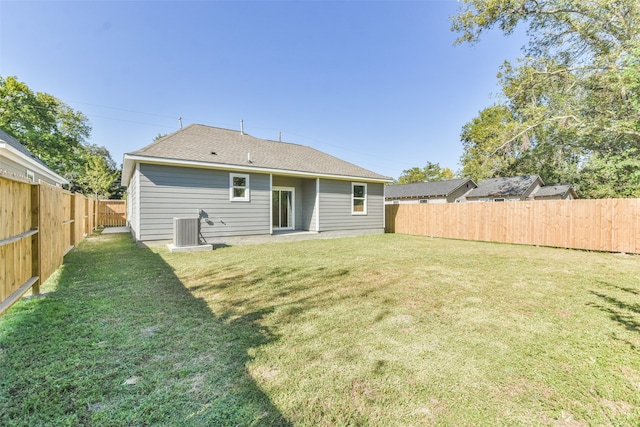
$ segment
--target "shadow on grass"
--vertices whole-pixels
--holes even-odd
[[[258,322],[273,309],[267,308],[240,316],[229,313],[212,313],[205,302],[196,298],[187,290],[162,258],[148,249],[138,247],[124,234],[88,238],[79,248],[68,255],[57,279],[57,288],[45,297],[20,301],[0,321],[0,425],[88,424],[109,425],[151,425],[286,426],[290,424],[248,374],[245,367],[250,358],[248,351],[278,339]]]
[[[628,331],[635,333],[640,333],[640,305],[636,303],[629,303],[618,297],[606,293],[602,290],[597,291],[590,291],[591,294],[599,298],[600,303],[590,303],[589,305],[598,309],[607,314],[611,320],[625,328]],[[636,290],[607,283],[601,282],[613,292],[623,293],[623,295],[628,294],[635,298],[638,294]],[[612,334],[612,338],[627,344],[636,351],[640,349],[635,343],[618,334]]]
[[[288,316],[305,313],[311,309],[316,310],[322,308],[328,309],[345,298],[363,299],[381,290],[384,286],[377,286],[373,288],[365,286],[361,289],[348,289],[344,283],[331,287],[326,284],[335,284],[351,274],[345,268],[333,270],[325,268],[307,267],[277,267],[264,268],[258,267],[241,274],[234,274],[215,277],[220,274],[220,270],[217,266],[203,268],[200,275],[206,279],[206,283],[188,286],[191,291],[211,295],[223,294],[226,305],[231,312],[241,312],[248,307],[258,311],[263,310],[266,304],[270,312],[278,310]]]

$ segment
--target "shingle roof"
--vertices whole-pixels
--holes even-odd
[[[567,184],[560,184],[556,185],[546,185],[540,188],[534,195],[535,198],[542,197],[546,197],[563,196],[570,192],[576,197],[575,191],[572,186],[573,185]]]
[[[467,194],[465,198],[497,197],[512,196],[522,195],[539,179],[542,186],[542,181],[538,175],[526,175],[524,176],[510,177],[494,178],[488,179],[478,182],[478,186]]]
[[[279,170],[285,172],[349,177],[385,181],[389,181],[389,178],[337,158],[307,146],[261,139],[241,132],[202,125],[192,124],[174,133],[164,137],[141,149],[125,154],[123,170],[123,182],[127,182],[130,175],[133,171],[132,157],[143,157],[158,160],[170,160],[194,162],[201,164],[209,164],[213,167],[223,165],[229,165],[251,169]]]
[[[417,183],[393,185],[389,185],[385,187],[385,198],[389,199],[406,198],[424,198],[442,196],[447,196],[460,187],[470,182],[475,186],[475,183],[470,179],[453,179],[455,180],[434,181]]]

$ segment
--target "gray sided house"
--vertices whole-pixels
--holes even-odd
[[[10,135],[2,130],[0,130],[0,175],[7,175],[34,182],[41,180],[50,184],[59,186],[65,184],[69,184],[69,181],[59,175],[51,169],[40,159],[32,153],[18,141]]]
[[[394,185],[388,185],[385,189],[385,204],[405,204],[428,203],[450,203],[458,201],[463,195],[476,187],[476,183],[470,179],[455,179],[449,180]]]
[[[537,175],[526,175],[525,176],[494,178],[480,181],[476,187],[464,196],[467,202],[480,201],[494,201],[498,202],[505,201],[533,200],[533,196],[544,184],[541,178]]]
[[[129,224],[135,239],[142,241],[173,239],[174,218],[200,216],[201,239],[210,243],[224,241],[225,237],[273,234],[281,230],[302,230],[320,233],[324,232],[345,231],[356,233],[382,233],[384,229],[384,185],[391,179],[306,146],[260,139],[238,131],[193,124],[162,138],[143,148],[124,155],[122,183],[127,186]]]

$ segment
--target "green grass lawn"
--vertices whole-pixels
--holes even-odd
[[[392,235],[227,247],[201,253],[170,253],[163,247],[139,248],[125,235],[91,236],[66,257],[65,264],[44,287],[45,296],[22,300],[0,319],[0,425],[170,425],[287,426],[551,425],[555,426],[636,425],[640,423],[640,257],[635,256]]]

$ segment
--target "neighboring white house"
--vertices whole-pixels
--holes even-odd
[[[529,200],[570,200],[578,198],[575,190],[571,184],[545,185],[539,175],[525,175],[527,176],[507,177],[486,179],[477,183],[470,179],[461,179],[394,185],[387,185],[385,189],[385,204],[451,203],[456,202],[495,202]]]
[[[577,195],[575,190],[572,185],[568,184],[560,184],[558,185],[546,185],[540,188],[534,195],[534,200],[570,200],[577,199]]]
[[[127,188],[129,225],[135,238],[140,241],[173,239],[174,218],[197,216],[200,222],[200,238],[205,241],[223,241],[224,237],[272,234],[280,230],[303,230],[317,232],[349,231],[358,234],[384,232],[384,187],[391,179],[306,146],[260,139],[243,132],[193,124],[162,138],[143,148],[124,155],[122,182]]]
[[[0,172],[6,175],[19,177],[34,182],[41,180],[50,184],[59,186],[65,184],[69,184],[69,181],[59,175],[51,169],[40,159],[32,153],[13,137],[4,131],[0,129]]]
[[[454,180],[433,181],[405,184],[387,185],[385,188],[385,204],[406,204],[429,203],[451,203],[456,201],[465,194],[477,186],[473,180],[469,179],[452,179]]]
[[[478,182],[477,187],[468,192],[463,198],[467,202],[481,201],[485,202],[490,201],[499,202],[506,201],[533,200],[533,196],[544,184],[541,178],[537,175],[527,175],[523,176],[495,178],[488,179]]]

